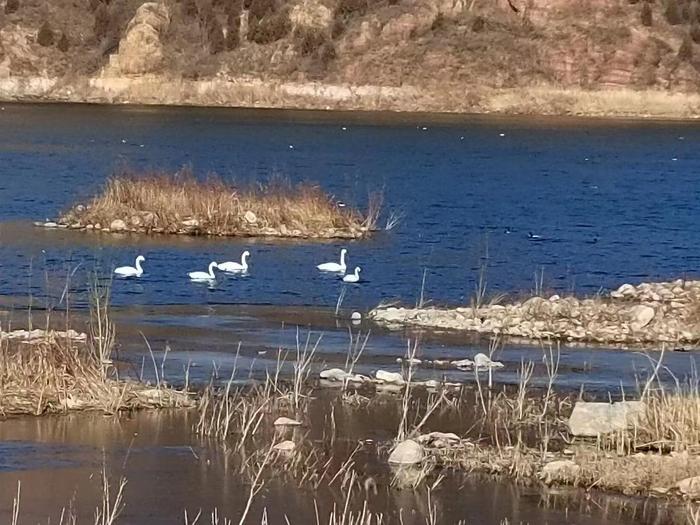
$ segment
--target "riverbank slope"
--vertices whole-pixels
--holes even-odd
[[[695,2],[671,2],[676,8],[609,0],[563,2],[556,0],[500,0],[493,2],[458,0],[390,0],[370,3],[363,0],[256,0],[241,2],[152,1],[132,0],[57,2],[48,7],[38,0],[9,0],[0,16],[0,100],[324,109],[677,118],[700,117],[700,80],[693,36],[700,40],[700,10]]]

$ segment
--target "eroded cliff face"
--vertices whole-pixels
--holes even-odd
[[[89,96],[92,88],[97,99],[111,98],[121,101],[157,101],[158,92],[146,97],[147,87],[167,83],[208,93],[200,103],[263,105],[265,97],[275,106],[287,97],[280,92],[304,91],[303,99],[337,91],[350,90],[354,105],[366,108],[369,103],[358,103],[359,85],[368,93],[391,93],[392,103],[385,109],[401,109],[404,96],[406,109],[488,111],[525,105],[511,99],[517,94],[537,101],[527,112],[569,113],[581,110],[583,92],[610,100],[610,91],[641,97],[640,110],[667,94],[670,100],[680,94],[688,94],[687,116],[695,116],[695,98],[700,82],[700,50],[690,37],[700,20],[699,0],[677,0],[681,20],[671,24],[661,4],[651,4],[651,25],[642,24],[642,3],[630,4],[628,0],[290,0],[213,1],[177,0],[115,0],[103,5],[100,0],[59,0],[48,6],[41,0],[21,0],[19,10],[0,15],[0,96],[22,98],[21,86],[34,86],[33,96],[63,99]],[[56,36],[53,44],[41,46],[37,39],[38,28],[47,21]],[[313,107],[346,107],[333,96],[320,99]],[[248,94],[255,86],[268,86],[245,102],[242,85]],[[209,87],[230,85],[216,100]],[[296,106],[299,97],[291,97],[281,105]],[[541,93],[557,93],[548,105]],[[67,35],[63,46],[58,46],[58,35]],[[192,103],[192,96],[183,94],[182,103]]]

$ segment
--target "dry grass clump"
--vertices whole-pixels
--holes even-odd
[[[74,410],[98,410],[110,413],[128,409],[187,406],[191,403],[185,394],[166,388],[155,388],[133,381],[117,381],[109,372],[105,373],[105,367],[85,343],[49,335],[45,338],[29,342],[4,340],[0,344],[0,414],[4,416],[16,414],[32,414],[36,415]]]
[[[700,452],[700,396],[697,391],[681,389],[670,393],[663,391],[644,397],[645,406],[644,415],[639,425],[633,432],[634,447],[638,449],[651,448],[666,451],[683,451]]]
[[[199,180],[186,168],[175,173],[155,172],[138,173],[125,169],[112,176],[107,182],[102,192],[86,205],[76,205],[61,217],[61,222],[77,228],[197,235],[242,236],[269,236],[315,238],[360,238],[375,230],[380,201],[377,197],[371,199],[367,215],[341,205],[317,186],[309,184],[293,185],[289,182],[279,181],[253,187],[234,187],[213,174],[205,180]]]
[[[192,402],[186,392],[177,391],[159,382],[155,388],[141,382],[120,379],[112,360],[115,338],[114,326],[110,318],[110,287],[96,282],[90,285],[90,335],[80,334],[71,329],[61,332],[46,330],[0,332],[0,415],[21,414],[40,414],[73,410],[98,410],[109,413],[130,409],[192,406]]]

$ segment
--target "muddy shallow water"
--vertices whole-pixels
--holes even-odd
[[[26,417],[0,422],[0,522],[8,524],[17,482],[21,483],[21,523],[45,523],[49,516],[56,522],[61,510],[73,501],[81,524],[91,522],[95,507],[99,502],[101,486],[101,468],[105,466],[114,488],[119,477],[126,477],[125,506],[120,523],[139,525],[184,523],[184,511],[188,511],[190,518],[202,509],[205,524],[213,508],[237,522],[248,496],[249,486],[230,455],[219,444],[197,438],[191,430],[195,415],[185,412],[144,412],[118,418],[87,414],[40,418]],[[464,519],[466,523],[499,524],[508,519],[508,523],[553,524],[568,523],[587,524],[670,523],[666,510],[657,508],[652,502],[592,493],[585,499],[576,491],[548,491],[535,487],[520,487],[512,483],[449,473],[431,495],[439,516],[438,523],[452,524]],[[293,525],[315,523],[314,499],[323,517],[330,512],[334,502],[341,506],[346,495],[337,487],[299,488],[292,479],[270,479],[255,500],[248,523],[259,523],[265,507],[271,524],[282,524],[287,515]],[[371,476],[378,481],[378,491],[359,494],[362,501],[366,496],[372,511],[385,513],[388,523],[397,523],[400,511],[406,524],[424,524],[427,510],[426,490],[388,488],[385,483],[391,476],[383,458],[372,451],[357,460],[361,479]],[[371,427],[379,434],[391,431],[379,417],[360,425],[361,414],[339,423],[338,449],[351,446]],[[306,435],[308,440],[318,441],[321,431],[313,427]]]
[[[249,305],[164,306],[113,307],[112,314],[118,333],[117,357],[128,374],[147,379],[154,379],[153,357],[169,382],[183,384],[187,372],[191,384],[205,384],[215,375],[226,380],[236,365],[238,378],[261,378],[277,368],[280,357],[287,361],[282,374],[288,374],[298,348],[315,347],[314,372],[333,367],[345,368],[349,349],[364,348],[355,371],[371,376],[378,370],[400,371],[396,358],[405,357],[409,343],[418,345],[416,357],[426,362],[437,360],[450,361],[473,357],[477,352],[489,353],[489,339],[458,333],[433,333],[422,331],[388,331],[368,321],[354,323],[349,320],[349,311],[343,311],[337,317],[331,309],[304,307],[276,307]],[[662,358],[665,368],[660,371],[661,380],[671,382],[695,377],[696,354],[692,352],[645,350],[621,350],[612,348],[561,345],[555,385],[558,389],[580,391],[595,396],[637,395],[640,385],[653,369],[655,361]],[[531,386],[544,386],[548,380],[544,357],[550,358],[548,347],[534,344],[504,344],[492,357],[505,365],[492,375],[495,383],[517,384],[522,363],[534,362],[535,367]],[[474,372],[458,370],[454,367],[436,368],[427,364],[417,367],[417,378],[421,380],[435,379],[463,383],[474,383]],[[21,307],[0,314],[0,323],[17,327],[27,327],[27,310]],[[73,311],[71,320],[77,329],[86,330],[86,311]],[[34,326],[43,327],[46,321],[46,312],[36,307],[32,315]],[[51,321],[56,328],[64,329],[62,312],[52,312]],[[152,358],[146,340],[154,353]]]

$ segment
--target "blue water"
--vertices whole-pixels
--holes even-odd
[[[131,263],[139,252],[147,256],[146,275],[137,282],[116,281],[112,292],[117,304],[175,304],[236,303],[335,306],[342,284],[334,277],[317,273],[314,265],[335,259],[341,245],[350,248],[350,266],[361,265],[364,283],[348,287],[343,305],[366,309],[384,300],[417,301],[425,271],[425,298],[438,303],[465,303],[473,292],[480,264],[486,262],[489,292],[532,290],[535,274],[543,273],[545,289],[590,293],[627,282],[697,275],[700,261],[700,212],[700,124],[603,121],[472,118],[405,117],[202,109],[77,106],[7,105],[0,115],[0,294],[61,297],[68,275],[71,289],[83,291],[89,273]],[[22,224],[58,215],[58,211],[95,193],[113,168],[123,162],[138,167],[176,168],[190,163],[199,174],[215,171],[229,180],[250,181],[281,174],[295,181],[312,180],[348,204],[363,206],[370,191],[384,191],[386,212],[399,212],[403,218],[396,230],[380,233],[371,240],[348,243],[285,242],[106,235],[33,229]],[[250,276],[243,278],[222,278],[214,288],[189,284],[185,272],[205,269],[210,260],[237,260],[243,249],[252,251]],[[528,231],[543,237],[539,241],[528,239]]]

